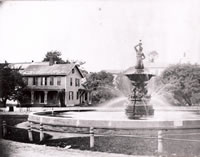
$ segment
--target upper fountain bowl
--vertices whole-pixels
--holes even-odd
[[[124,73],[124,75],[125,75],[132,81],[142,81],[146,82],[144,81],[149,81],[154,75],[149,73],[148,69],[144,68],[145,69],[136,69],[135,67],[131,67],[127,69]]]

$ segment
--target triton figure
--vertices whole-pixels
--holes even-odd
[[[140,39],[139,45],[138,43],[135,47],[137,62],[135,68],[138,69],[144,69],[143,61],[145,58],[145,56],[143,52],[141,51],[143,50],[141,41]]]

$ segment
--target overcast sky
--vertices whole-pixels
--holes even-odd
[[[0,61],[16,62],[41,61],[44,57],[47,51],[56,50],[61,51],[63,60],[69,59],[86,61],[85,68],[90,71],[98,71],[104,69],[125,69],[135,64],[135,54],[134,47],[140,39],[143,41],[144,53],[146,54],[154,50],[159,53],[159,61],[164,62],[174,63],[178,62],[185,52],[191,62],[200,62],[200,0],[69,0],[67,1],[13,1],[4,2],[0,7]]]

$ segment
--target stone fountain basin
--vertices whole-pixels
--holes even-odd
[[[179,116],[179,118],[173,116],[176,114],[177,116],[179,114],[177,113],[173,111],[160,111],[153,117],[136,120],[131,120],[127,119],[124,112],[120,111],[106,111],[102,110],[98,111],[90,110],[82,110],[78,109],[80,110],[66,111],[43,112],[31,113],[29,114],[28,121],[35,123],[39,123],[44,125],[57,126],[83,127],[105,128],[108,129],[164,129],[195,129],[200,128],[200,116],[195,114],[190,116],[183,117]],[[163,114],[168,115],[167,118],[158,118]],[[187,116],[187,111],[186,114]]]

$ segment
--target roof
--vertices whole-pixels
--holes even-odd
[[[23,70],[27,68],[28,66],[33,65],[49,65],[49,62],[21,62],[19,63],[9,63],[9,66],[14,69],[22,69]]]
[[[55,64],[50,66],[48,65],[29,65],[26,69],[21,72],[22,75],[27,76],[47,76],[51,75],[64,76],[69,74],[74,67],[76,67],[78,70],[82,78],[83,76],[78,67],[74,64]]]

